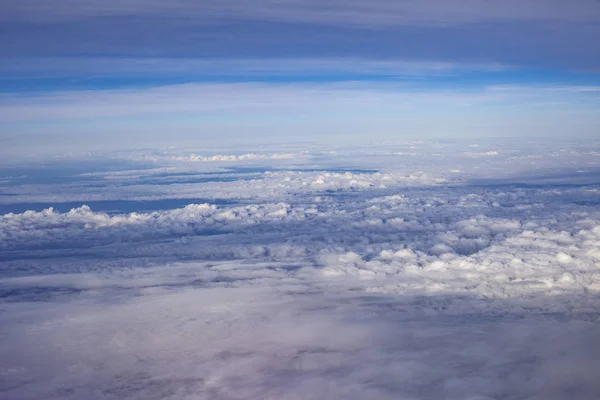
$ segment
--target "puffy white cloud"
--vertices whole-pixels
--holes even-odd
[[[159,158],[150,170],[135,169],[82,175],[57,187],[70,190],[59,199],[84,191],[92,183],[103,196],[155,196],[159,199],[214,191],[215,197],[238,195],[239,204],[205,203],[148,212],[104,212],[84,205],[62,213],[54,209],[0,215],[0,324],[3,334],[0,349],[0,391],[10,398],[173,398],[229,399],[240,398],[430,398],[531,399],[594,398],[600,391],[597,375],[599,368],[600,218],[597,184],[543,185],[439,183],[436,170],[458,169],[451,162],[428,174],[390,168],[376,173],[370,156],[336,158],[334,163],[362,167],[350,169],[317,164],[322,154],[310,153],[310,158],[235,160],[233,169],[213,168],[219,159],[198,163]],[[203,172],[248,179],[228,182],[204,181],[164,185],[144,179],[183,180]],[[54,196],[49,185],[32,183],[13,191],[39,190],[34,196]],[[494,165],[510,165],[510,154],[499,148]],[[286,154],[282,152],[261,152],[224,154]],[[461,153],[459,162],[476,160]],[[200,171],[186,164],[202,164]]]
[[[210,204],[191,204],[179,209],[149,213],[132,213],[125,215],[112,215],[94,212],[85,204],[66,213],[59,213],[50,208],[40,212],[28,211],[21,214],[6,214],[0,217],[0,236],[3,250],[10,250],[53,245],[60,243],[77,246],[94,245],[119,241],[138,241],[155,237],[164,237],[199,234],[206,230],[222,228],[230,224],[253,224],[279,220],[284,217],[288,219],[301,219],[305,217],[303,209],[288,212],[289,203],[252,205],[222,209]]]
[[[221,154],[209,156],[204,156],[192,153],[188,155],[175,155],[170,157],[171,160],[181,161],[200,162],[223,161],[246,161],[250,160],[287,159],[292,159],[298,157],[298,154],[288,153],[262,154],[249,153],[238,155],[227,155]],[[146,159],[155,160],[160,160],[161,156],[150,156]]]

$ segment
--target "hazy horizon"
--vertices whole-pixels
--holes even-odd
[[[0,18],[0,398],[15,400],[163,399],[252,400],[276,399],[529,400],[590,400],[600,398],[600,45],[600,3],[596,0],[559,1],[411,0],[255,0],[151,0],[50,2],[46,0],[2,0]]]

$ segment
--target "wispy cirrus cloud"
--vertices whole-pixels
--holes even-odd
[[[72,3],[50,3],[38,0],[6,0],[0,17],[4,34],[0,39],[0,51],[6,56],[30,56],[82,55],[103,56],[107,55],[155,57],[205,57],[250,58],[277,57],[326,58],[345,57],[391,59],[422,59],[431,61],[500,63],[594,70],[597,66],[600,55],[594,47],[587,44],[597,36],[600,29],[600,8],[595,0],[581,0],[571,4],[556,0],[541,0],[525,3],[514,0],[500,2],[451,0],[403,1],[380,0],[366,3],[353,0],[335,0],[326,2],[289,0],[285,1],[261,0],[249,3],[240,0],[218,1],[199,1],[183,0],[164,2],[151,0],[109,1],[85,0]]]
[[[250,3],[240,0],[204,0],[200,1],[180,0],[167,2],[151,0],[108,1],[86,0],[75,3],[52,4],[39,0],[8,0],[5,4],[4,19],[53,23],[98,17],[131,16],[170,18],[182,19],[181,23],[205,22],[214,23],[236,20],[282,21],[308,23],[368,25],[372,26],[391,25],[442,25],[492,21],[600,21],[600,9],[596,0],[579,0],[576,5],[558,0],[540,0],[526,3],[516,0],[497,2],[470,0],[412,0],[406,1],[378,0],[367,3],[356,0],[336,0],[325,2],[313,0],[306,1],[292,0],[261,0]]]
[[[183,113],[221,115],[232,115],[250,113],[261,115],[316,113],[357,113],[367,115],[384,111],[410,111],[418,110],[438,113],[441,108],[449,111],[457,108],[490,105],[504,105],[515,106],[525,99],[530,103],[546,104],[549,100],[586,100],[591,106],[596,102],[600,88],[596,86],[548,86],[542,87],[500,86],[478,87],[468,90],[461,88],[438,88],[415,84],[364,82],[340,82],[336,83],[222,83],[207,83],[172,85],[158,87],[109,90],[82,90],[0,96],[0,122],[147,115],[175,115]],[[549,93],[555,93],[552,98],[547,97]]]
[[[534,93],[587,93],[594,94],[600,91],[600,86],[590,85],[585,86],[579,85],[493,85],[488,87],[488,90],[499,92],[509,92]]]
[[[148,146],[179,145],[202,142],[213,143],[279,142],[283,140],[326,141],[386,140],[395,137],[516,137],[556,137],[568,130],[573,137],[596,136],[600,117],[598,110],[598,91],[499,90],[480,86],[470,87],[440,87],[411,83],[363,82],[315,83],[200,83],[144,88],[17,93],[0,94],[0,127],[7,141],[6,156],[21,150],[27,152],[66,151],[64,149],[89,150],[139,147],[141,142]]]
[[[498,62],[456,62],[440,60],[398,59],[375,59],[352,57],[328,58],[229,58],[225,59],[219,58],[117,57],[51,57],[29,58],[7,58],[0,66],[0,72],[5,79],[46,78],[74,77],[84,75],[89,78],[93,77],[170,76],[183,75],[190,78],[233,77],[260,78],[264,77],[277,78],[293,76],[307,78],[313,78],[319,76],[340,77],[347,80],[351,76],[409,77],[448,76],[477,72],[501,73],[513,68],[509,65]]]
[[[216,114],[256,113],[269,114],[315,112],[360,112],[364,115],[370,112],[386,110],[414,109],[416,105],[440,105],[452,108],[458,106],[506,101],[511,96],[511,92],[476,90],[472,91],[452,90],[437,90],[399,84],[392,85],[367,82],[343,82],[322,84],[308,83],[280,84],[250,83],[212,84],[188,84],[136,89],[70,91],[24,95],[7,94],[0,97],[0,122],[103,117],[188,113],[200,114],[205,113]]]

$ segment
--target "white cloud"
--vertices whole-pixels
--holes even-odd
[[[551,86],[545,85],[495,85],[488,87],[488,90],[500,92],[517,92],[530,94],[539,93],[551,93],[555,92],[578,93],[589,93],[593,94],[600,91],[600,86],[588,85],[585,86],[581,85],[555,85]]]
[[[200,162],[223,161],[227,162],[230,161],[246,161],[251,160],[280,159],[292,159],[298,157],[298,154],[288,153],[264,154],[259,154],[249,153],[238,155],[224,155],[222,154],[210,156],[204,156],[192,153],[192,154],[181,156],[171,156],[171,160],[183,161]],[[152,157],[149,159],[155,160],[160,159],[157,157]]]
[[[284,115],[295,115],[299,112],[321,113],[325,111],[334,113],[339,112],[381,113],[385,111],[416,110],[415,103],[432,111],[437,107],[444,107],[449,110],[488,104],[507,104],[525,100],[543,105],[553,100],[564,100],[566,95],[583,100],[598,93],[597,86],[561,86],[545,88],[514,86],[502,86],[480,87],[470,91],[431,88],[410,83],[342,82],[338,83],[289,83],[285,84],[253,83],[195,83],[138,89],[82,90],[27,94],[0,95],[0,122],[32,121],[108,117],[122,117],[144,115],[160,116],[188,114],[239,115],[262,113]],[[548,95],[553,93],[559,97],[549,99]]]
[[[394,171],[367,171],[379,162],[379,167],[399,158],[391,152],[373,161],[373,149],[338,149],[337,154],[311,152],[309,157],[281,160],[270,158],[234,160],[231,169],[214,167],[218,159],[200,163],[172,160],[170,151],[160,152],[151,170],[131,169],[81,175],[57,188],[82,192],[92,183],[123,198],[154,183],[135,182],[151,178],[178,179],[199,172],[260,175],[252,181],[190,183],[197,191],[246,192],[251,200],[238,204],[195,204],[153,212],[103,213],[83,206],[67,212],[31,211],[0,216],[0,325],[4,334],[0,346],[0,391],[13,399],[143,398],[204,399],[415,398],[530,399],[595,398],[600,391],[597,375],[599,368],[600,219],[597,180],[577,185],[564,166],[588,162],[583,149],[566,148],[540,157],[559,170],[545,170],[545,184],[534,177],[520,177],[531,184],[516,185],[518,178],[498,183],[437,185],[428,175]],[[481,152],[498,151],[497,157],[471,158],[451,145],[405,144],[420,154],[440,152],[439,158],[430,155],[423,163],[441,160],[435,170],[486,168],[492,179],[506,165],[533,160],[504,147],[481,143]],[[288,154],[280,149],[272,152],[181,152],[209,157],[218,154]],[[35,182],[15,190],[49,192],[51,185]],[[166,185],[154,194],[161,200],[182,188]],[[260,166],[270,165],[273,171],[261,171]],[[11,177],[2,189],[15,184]]]
[[[249,83],[221,84],[207,83],[174,85],[141,89],[72,91],[38,94],[5,95],[0,97],[0,122],[8,122],[103,117],[121,117],[143,115],[157,116],[178,113],[209,113],[213,116],[250,113],[293,114],[300,112],[323,112],[356,111],[395,110],[411,108],[416,101],[432,105],[440,104],[448,106],[499,101],[507,97],[511,92],[492,91],[467,93],[463,91],[448,92],[414,88],[406,85],[351,82],[312,84],[303,83],[283,84]]]

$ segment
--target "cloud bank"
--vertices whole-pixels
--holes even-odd
[[[65,201],[94,188],[105,197],[119,196],[124,203],[132,192],[171,201],[186,187],[193,193],[213,193],[212,202],[175,206],[167,201],[156,211],[122,212],[113,209],[117,203],[97,203],[64,211],[53,209],[6,213],[0,216],[0,394],[13,399],[146,398],[165,399],[311,399],[325,397],[335,399],[564,399],[597,398],[599,361],[600,223],[598,175],[590,170],[599,156],[592,144],[570,147],[550,142],[520,149],[484,142],[465,144],[423,143],[403,142],[400,149],[389,145],[355,148],[342,146],[330,151],[295,152],[296,157],[280,159],[268,155],[286,154],[287,147],[252,153],[170,149],[119,153],[90,172],[56,166],[56,178],[49,166],[37,181],[33,167],[2,171],[2,193],[21,194],[5,206],[34,205],[54,197],[57,209]],[[543,167],[535,173],[514,175],[520,166],[534,162]],[[141,160],[154,153],[151,165],[116,163],[117,158]],[[216,155],[264,154],[268,157],[239,157],[223,160]],[[206,162],[192,162],[190,154],[206,157]],[[239,197],[235,202],[218,202],[233,194]],[[436,180],[443,170],[453,181]],[[435,162],[427,176],[420,168]],[[88,156],[74,160],[81,169]],[[477,181],[468,172],[480,169]]]

